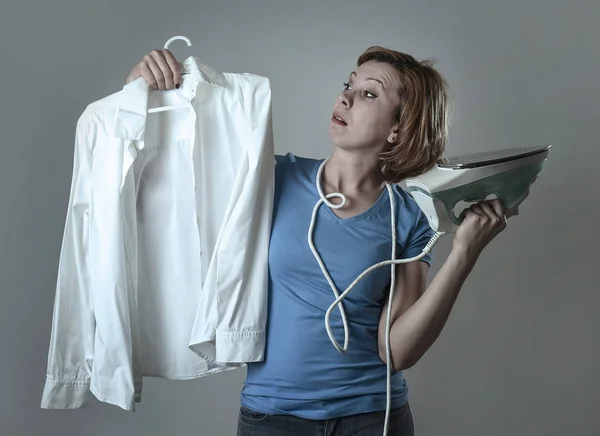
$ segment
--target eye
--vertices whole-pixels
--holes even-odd
[[[374,98],[378,97],[374,94],[370,92],[365,90],[364,92],[363,90],[363,95],[364,95],[368,98]]]
[[[377,98],[377,95],[373,94],[373,93],[366,90],[363,90],[362,93],[365,97],[370,99]],[[351,85],[347,82],[344,82],[344,90],[347,91],[351,89],[352,89]]]

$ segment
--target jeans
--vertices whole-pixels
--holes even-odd
[[[326,420],[310,420],[288,415],[268,415],[254,411],[242,406],[239,413],[238,419],[237,436],[382,436],[384,427],[385,411],[379,411]],[[408,403],[403,406],[391,410],[388,425],[388,436],[414,436],[413,418]]]

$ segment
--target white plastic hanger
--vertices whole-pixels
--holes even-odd
[[[164,48],[168,50],[170,46],[170,44],[177,40],[182,40],[186,43],[188,47],[192,46],[190,39],[184,36],[175,36],[171,38],[165,43]]]
[[[184,105],[166,106],[148,109],[147,112],[150,113],[154,113],[166,111],[174,109],[185,108],[189,107],[189,103]],[[184,36],[175,36],[166,41],[164,47],[165,49],[169,49],[170,44],[177,40],[182,40],[186,43],[188,47],[192,46],[190,39]]]

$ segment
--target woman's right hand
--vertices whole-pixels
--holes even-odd
[[[143,57],[143,58],[133,69],[127,78],[126,83],[129,83],[141,77],[143,77],[152,89],[167,90],[180,87],[181,81],[181,72],[177,61],[171,52],[166,49],[158,49],[151,52]]]

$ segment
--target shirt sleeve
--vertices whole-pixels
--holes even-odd
[[[275,163],[275,167],[277,168],[285,161],[286,157],[286,155],[280,155],[276,154],[275,156],[274,154]]]
[[[204,357],[215,360],[220,363],[260,362],[264,358],[268,287],[268,251],[274,191],[274,168],[273,161],[274,151],[272,127],[270,83],[268,79],[248,74],[250,81],[244,88],[244,102],[251,133],[246,139],[247,151],[242,167],[244,171],[238,171],[235,186],[229,200],[224,224],[219,231],[215,258],[216,282],[214,288],[218,295],[216,299],[218,322],[216,329],[215,349],[208,354],[205,346],[193,338],[190,348]]]
[[[421,210],[415,202],[413,201],[410,207],[414,212],[415,220],[411,230],[405,243],[405,247],[399,257],[404,258],[410,258],[419,255],[434,235],[434,231],[430,226],[425,214]],[[422,258],[420,260],[430,265],[431,265],[433,250]]]
[[[59,260],[48,356],[46,378],[42,396],[41,407],[48,409],[71,409],[81,407],[89,390],[93,356],[95,324],[90,293],[90,273],[88,258],[92,159],[89,145],[94,135],[94,127],[89,117],[81,116],[77,123],[72,175],[68,206]]]

